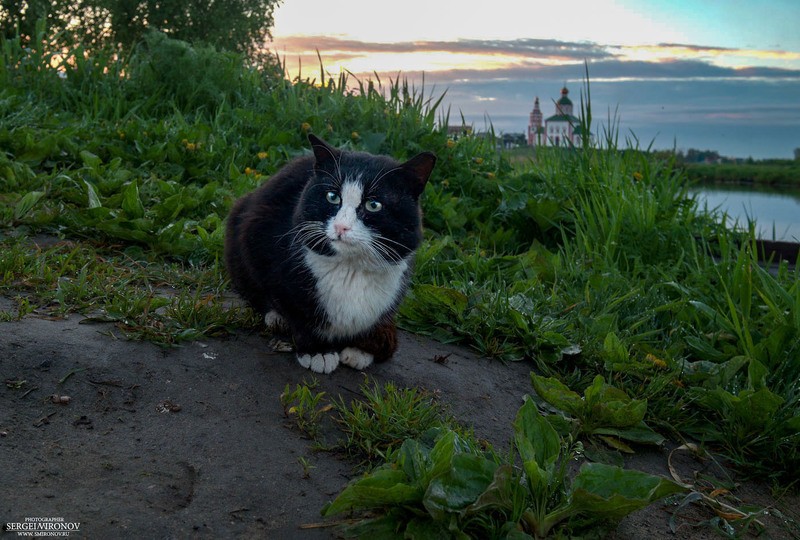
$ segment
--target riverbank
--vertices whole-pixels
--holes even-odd
[[[772,160],[764,162],[744,163],[722,163],[718,164],[690,163],[679,165],[690,181],[705,184],[737,184],[756,185],[766,187],[800,189],[800,162],[788,160]]]

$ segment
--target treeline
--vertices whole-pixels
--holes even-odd
[[[704,183],[749,183],[777,187],[800,187],[800,159],[772,159],[756,160],[751,157],[747,158],[732,158],[719,155],[718,151],[690,149],[686,151],[656,151],[651,153],[653,157],[673,163],[675,167],[683,171],[690,181]],[[800,152],[795,152],[799,157]]]
[[[690,180],[705,183],[751,183],[777,187],[789,186],[794,187],[800,187],[800,163],[789,160],[771,160],[762,162],[744,163],[720,163],[716,164],[698,163],[686,163],[681,166]]]
[[[141,41],[148,31],[156,30],[176,39],[199,45],[209,45],[219,49],[244,53],[250,60],[261,61],[274,23],[273,13],[280,0],[167,0],[54,0],[46,2],[39,0],[0,0],[0,36],[8,40],[19,38],[25,45],[36,48],[44,44],[51,49],[64,46],[71,49],[78,45],[92,51],[104,48],[112,48],[124,54]]]

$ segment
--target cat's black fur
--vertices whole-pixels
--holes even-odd
[[[225,263],[235,289],[258,313],[278,312],[293,339],[298,356],[337,352],[353,346],[372,355],[377,362],[388,359],[396,349],[395,313],[407,287],[413,255],[422,239],[421,215],[419,199],[436,161],[434,154],[424,152],[402,164],[389,157],[335,149],[313,135],[308,135],[314,154],[298,158],[288,164],[260,187],[236,202],[228,219],[225,249]],[[376,252],[382,260],[377,270],[389,272],[404,268],[401,286],[385,309],[368,329],[349,335],[330,336],[325,332],[330,317],[320,299],[316,279],[307,264],[306,251],[310,249],[328,261],[340,256],[332,245],[333,239],[319,233],[304,233],[303,224],[317,222],[328,223],[337,213],[339,207],[325,198],[340,190],[344,181],[358,179],[364,188],[363,199],[355,214],[368,230],[384,238]],[[378,201],[382,206],[381,211],[371,212],[365,209],[366,201]],[[345,264],[358,266],[361,262],[352,256]],[[374,266],[375,260],[362,262]],[[376,290],[369,293],[379,295],[383,291]]]

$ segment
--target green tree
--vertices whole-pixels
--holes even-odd
[[[0,35],[6,38],[12,38],[19,34],[26,37],[35,36],[35,27],[38,20],[44,19],[50,28],[61,29],[66,25],[61,18],[70,3],[66,0],[0,0]]]
[[[18,30],[23,37],[33,36],[36,20],[46,19],[51,35],[58,35],[68,42],[80,41],[89,46],[96,47],[111,44],[127,49],[139,42],[147,29],[156,29],[174,38],[193,43],[205,43],[219,48],[243,53],[252,57],[257,55],[271,37],[270,30],[274,23],[273,12],[281,0],[59,0],[52,1],[33,0],[0,0],[0,28],[6,37],[13,37]]]

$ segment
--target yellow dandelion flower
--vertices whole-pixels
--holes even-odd
[[[329,122],[327,125],[327,131],[329,132],[333,132],[333,127]]]
[[[357,131],[353,131],[351,134],[351,139],[353,139],[355,140],[359,138],[360,137],[358,132]]]
[[[635,181],[641,181],[643,178],[643,174],[637,171],[633,173],[633,177]]]
[[[123,131],[119,130],[118,131],[118,135],[120,139],[124,140],[126,137],[125,133]]]
[[[450,139],[448,139],[446,143],[447,148],[453,148],[456,144],[454,140]]]
[[[263,160],[269,157],[269,156],[268,152],[264,151],[260,152],[258,152],[257,157],[261,160]]]
[[[475,157],[474,159],[473,157],[473,162],[479,165],[483,163],[483,158],[479,157]]]
[[[487,178],[489,179],[493,179],[495,178],[495,174],[492,172],[488,172],[487,174]]]
[[[311,125],[307,122],[303,122],[301,125],[301,129],[303,132],[307,132],[311,130],[312,129]]]
[[[448,179],[443,179],[441,183],[443,187],[449,187],[450,184]]]
[[[244,172],[245,172],[246,175],[250,175],[254,173],[255,171],[249,167],[246,167]]]
[[[188,142],[185,145],[186,150],[191,151],[192,151],[196,150],[197,146],[197,144],[196,143]]]

